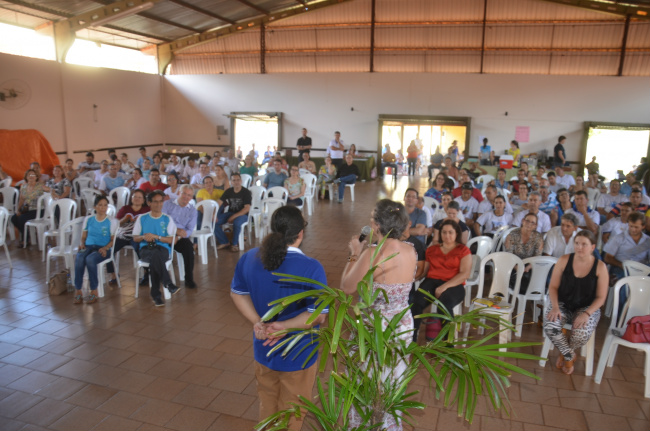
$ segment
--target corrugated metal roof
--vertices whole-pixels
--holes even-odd
[[[644,48],[648,49],[650,46],[650,22],[646,21],[641,21],[637,22],[631,22],[628,35],[627,46],[629,48]]]
[[[649,75],[648,71],[650,70],[650,55],[636,52],[632,52],[627,54],[625,58],[623,74],[625,76],[647,76]]]
[[[566,54],[554,55],[550,73],[556,75],[616,75],[618,70],[619,62],[620,57],[618,53],[571,53],[570,55]]]

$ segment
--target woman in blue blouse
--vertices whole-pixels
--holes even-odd
[[[84,272],[88,271],[91,294],[86,300],[87,305],[97,302],[97,297],[98,275],[97,265],[109,257],[114,235],[118,228],[119,224],[118,220],[107,218],[108,200],[106,196],[98,196],[95,200],[95,214],[87,217],[84,221],[81,241],[75,263],[75,286],[76,290],[73,304],[83,304],[82,288]]]

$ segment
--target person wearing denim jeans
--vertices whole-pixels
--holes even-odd
[[[343,202],[343,198],[345,186],[349,184],[355,184],[360,175],[358,167],[353,163],[353,159],[352,155],[348,154],[345,158],[346,163],[339,168],[337,172],[337,179],[333,182],[338,184],[338,202],[341,203]]]
[[[75,287],[76,291],[73,304],[83,304],[82,288],[84,273],[87,269],[91,293],[86,302],[90,304],[97,302],[97,296],[98,276],[97,265],[101,262],[109,258],[114,236],[119,226],[118,220],[107,218],[108,200],[106,196],[98,196],[95,201],[95,214],[86,218],[83,225],[81,242],[79,248],[79,252],[75,259]]]
[[[214,233],[219,243],[219,249],[225,248],[229,246],[233,252],[238,252],[239,248],[237,243],[241,229],[242,224],[248,220],[248,214],[252,201],[252,196],[249,190],[242,187],[242,181],[239,173],[235,173],[231,175],[231,181],[232,187],[226,190],[219,201],[219,211]],[[233,244],[230,244],[227,237],[222,229],[222,225],[230,222],[233,226],[233,235],[232,240]]]

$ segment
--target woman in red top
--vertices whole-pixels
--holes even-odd
[[[472,263],[470,250],[462,242],[461,230],[458,224],[452,220],[444,220],[440,229],[439,243],[431,245],[426,252],[425,272],[427,276],[419,288],[434,295],[444,306],[452,316],[454,307],[463,301],[465,294],[464,283],[470,274]],[[413,295],[411,311],[414,317],[421,314],[430,303],[425,295],[418,291]],[[417,341],[417,333],[421,319],[415,319],[414,341]]]

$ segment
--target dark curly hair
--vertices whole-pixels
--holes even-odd
[[[378,227],[381,234],[390,238],[399,239],[410,224],[410,220],[402,203],[397,202],[387,199],[383,199],[378,201],[373,212],[373,218]]]
[[[273,214],[271,220],[271,233],[264,238],[260,251],[260,257],[265,269],[272,271],[278,269],[285,259],[289,245],[293,244],[297,239],[300,233],[304,228],[305,224],[304,219],[300,210],[294,206],[284,206],[277,209]]]

